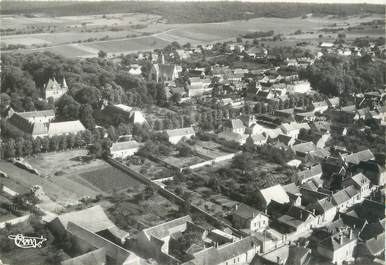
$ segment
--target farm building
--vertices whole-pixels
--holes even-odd
[[[128,141],[122,142],[113,143],[111,148],[110,149],[111,154],[113,158],[121,158],[123,159],[129,156],[131,156],[138,151],[141,146],[141,144],[133,140],[132,141]]]
[[[53,123],[50,123],[48,129],[48,136],[62,135],[66,135],[71,133],[75,134],[79,132],[85,131],[86,129],[83,125],[79,120],[74,120],[76,121],[69,121]]]

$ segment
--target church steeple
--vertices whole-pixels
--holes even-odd
[[[66,83],[65,77],[63,75],[62,88],[67,89],[68,87]]]

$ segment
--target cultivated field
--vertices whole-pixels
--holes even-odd
[[[98,50],[104,50],[110,55],[116,55],[130,53],[142,50],[151,50],[164,47],[169,43],[175,41],[181,44],[189,42],[193,44],[200,44],[234,39],[241,34],[254,31],[263,31],[274,30],[275,34],[289,35],[300,29],[304,32],[314,32],[314,34],[309,33],[301,36],[292,37],[287,41],[296,43],[305,39],[318,41],[319,30],[337,24],[345,27],[354,26],[360,23],[382,18],[379,14],[363,17],[347,17],[343,18],[321,17],[310,17],[303,19],[299,17],[286,19],[280,18],[262,18],[214,23],[167,24],[158,16],[146,14],[116,14],[107,16],[99,15],[73,17],[40,17],[28,18],[21,16],[0,16],[0,20],[4,29],[14,29],[25,34],[15,35],[12,31],[7,33],[13,35],[2,35],[1,45],[18,44],[26,45],[27,49],[17,50],[22,52],[43,51],[48,50],[69,57],[88,57],[97,56]],[[353,33],[353,36],[366,36],[368,32]],[[380,31],[370,33],[381,36],[385,33]],[[30,33],[37,28],[43,31],[37,33]],[[285,42],[276,42],[269,45],[280,45]],[[44,44],[50,46],[35,49]],[[337,34],[325,34],[333,37]],[[106,35],[109,39],[103,39]]]
[[[101,190],[105,192],[119,191],[124,190],[128,188],[132,188],[136,189],[143,188],[143,184],[131,177],[122,171],[108,165],[98,169],[86,172],[80,174],[83,178],[97,187]]]

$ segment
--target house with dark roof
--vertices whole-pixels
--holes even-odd
[[[244,229],[248,231],[248,232],[259,231],[264,230],[268,225],[269,220],[268,216],[264,213],[245,204],[241,203],[241,204],[236,205],[235,209],[232,214],[232,222],[234,226],[235,227],[239,229]]]
[[[337,211],[337,210],[336,206],[332,202],[330,197],[324,197],[326,198],[318,199],[317,201],[306,206],[306,209],[313,212],[317,215],[318,215],[319,220],[317,221],[320,223],[326,223],[333,221],[336,215]]]
[[[284,245],[273,250],[260,256],[256,256],[254,260],[249,264],[254,265],[294,265],[305,265],[309,264],[311,257],[311,249],[295,245]]]
[[[343,181],[343,185],[348,186],[352,185],[357,189],[360,191],[360,197],[363,198],[368,197],[373,189],[370,188],[371,182],[366,176],[361,173],[359,173],[349,178],[347,178]]]
[[[340,265],[344,262],[353,261],[355,256],[355,251],[358,240],[357,235],[351,228],[346,229],[342,228],[342,231],[334,234],[325,239],[319,243],[316,249],[317,253],[322,257],[326,258],[330,262],[334,264]]]
[[[278,218],[277,221],[281,230],[286,233],[299,232],[304,232],[312,228],[313,224],[317,223],[316,222],[316,217],[314,213],[305,209],[301,207],[295,206],[291,206],[286,213]]]

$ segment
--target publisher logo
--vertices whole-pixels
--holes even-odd
[[[15,245],[21,248],[41,248],[43,243],[43,241],[44,243],[47,239],[42,236],[38,237],[31,237],[25,236],[21,234],[16,234],[18,235],[9,235],[8,238],[12,240],[14,240]]]

